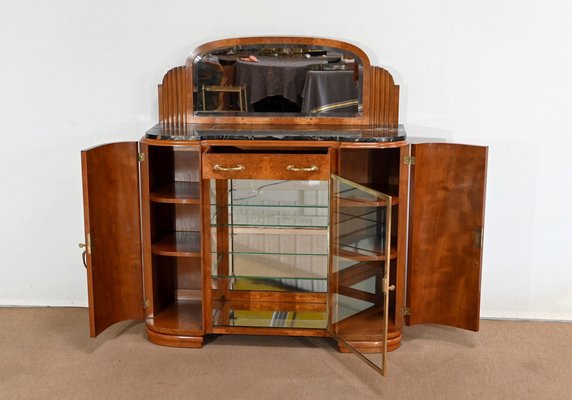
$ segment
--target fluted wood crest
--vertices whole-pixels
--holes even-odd
[[[393,78],[389,72],[382,68],[372,66],[370,70],[369,99],[369,113],[370,125],[375,126],[397,126],[399,114],[399,86],[395,84]]]
[[[184,124],[189,122],[189,118],[192,114],[192,92],[189,83],[187,67],[183,66],[179,66],[168,71],[165,75],[162,82],[158,87],[159,104],[159,121],[171,124]]]

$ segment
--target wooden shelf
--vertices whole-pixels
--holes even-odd
[[[386,200],[373,201],[365,199],[359,198],[340,198],[335,195],[335,201],[339,207],[375,207],[386,206],[387,204]],[[391,205],[398,205],[399,201],[398,197],[391,197]]]
[[[200,186],[199,182],[185,182],[180,181],[176,182],[172,182],[151,193],[150,196],[150,200],[154,202],[163,203],[186,204],[200,204]]]
[[[183,301],[177,301],[154,316],[153,330],[160,333],[168,333],[189,334],[202,332],[203,327],[202,320],[202,302],[199,300],[187,300]]]
[[[383,327],[384,316],[381,306],[377,305],[346,318],[340,322],[332,324],[332,328],[334,333],[344,340],[349,341],[382,341],[384,338]],[[396,332],[394,320],[391,316],[386,316],[388,320],[388,332]]]
[[[385,249],[376,249],[372,250],[358,249],[354,249],[347,247],[342,248],[334,247],[334,254],[340,257],[356,261],[382,261],[386,259]],[[394,246],[390,250],[390,259],[393,259],[397,258],[397,250]]]
[[[152,253],[157,255],[168,256],[191,257],[201,257],[200,242],[201,237],[199,232],[176,232],[169,235],[157,243],[153,244],[152,249]]]

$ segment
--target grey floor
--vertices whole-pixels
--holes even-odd
[[[353,355],[337,353],[335,343],[329,339],[251,336],[215,336],[201,349],[184,349],[156,346],[147,341],[143,323],[126,322],[115,325],[93,340],[88,337],[88,313],[84,308],[0,308],[0,400],[34,399],[356,399],[404,398],[415,399],[572,399],[572,323],[501,321],[481,321],[481,332],[475,333],[435,326],[421,326],[406,328],[403,347],[389,354],[388,376],[383,378]]]

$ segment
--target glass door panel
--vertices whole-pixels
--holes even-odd
[[[391,254],[391,214],[392,197],[340,177],[332,174],[331,189],[332,204],[331,249],[332,264],[330,290],[330,332],[341,344],[364,360],[369,365],[385,376],[386,369],[389,291],[393,289],[388,286]]]

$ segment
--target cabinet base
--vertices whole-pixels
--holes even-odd
[[[188,336],[165,334],[155,332],[147,328],[147,332],[149,341],[155,344],[164,346],[175,347],[197,348],[201,348],[203,345],[203,336]]]
[[[347,341],[347,343],[363,354],[382,353],[383,351],[383,341],[369,341],[361,340],[359,341]],[[390,333],[387,341],[387,350],[392,351],[397,349],[400,347],[402,336],[401,332]],[[351,352],[342,342],[338,342],[339,351],[343,353],[349,353]]]
[[[158,333],[147,328],[147,333],[149,341],[158,345],[173,347],[202,348],[203,344],[203,336],[190,336],[167,334]],[[360,352],[366,354],[383,352],[383,342],[377,341],[355,340],[357,341],[348,341],[346,342]],[[388,335],[387,348],[389,352],[397,349],[400,347],[402,336],[401,332],[393,332]],[[339,351],[343,353],[349,353],[351,352],[343,343],[338,342]]]

